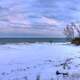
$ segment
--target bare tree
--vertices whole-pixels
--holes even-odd
[[[75,36],[80,38],[80,25],[72,22],[73,23],[71,23],[64,28],[64,34],[65,34],[67,38],[69,38],[73,39],[76,31],[78,34]]]
[[[68,38],[74,38],[74,30],[72,25],[67,25],[64,29],[64,33],[67,37]]]
[[[78,37],[80,37],[80,25],[76,26],[74,26],[74,27],[78,34]]]
[[[71,24],[77,32],[78,34],[79,39],[80,37],[80,25],[76,25],[76,24],[72,22]]]

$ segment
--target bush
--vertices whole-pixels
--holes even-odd
[[[71,43],[76,45],[80,45],[80,38],[76,38],[72,39]]]

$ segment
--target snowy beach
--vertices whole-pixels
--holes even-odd
[[[34,43],[32,44],[8,44],[0,45],[0,80],[63,80],[63,78],[63,76],[61,75],[57,76],[56,73],[57,70],[64,73],[64,72],[68,72],[71,76],[74,72],[75,73],[79,74],[78,76],[78,79],[80,79],[80,73],[79,73],[80,67],[80,46],[70,45],[72,44],[66,43],[51,43],[53,44],[47,43]],[[66,62],[67,64],[68,65],[64,69],[62,64]],[[66,77],[67,79],[64,79],[65,80],[71,80],[69,79],[68,78],[70,78],[71,77]],[[77,78],[75,79],[72,80],[77,80]]]

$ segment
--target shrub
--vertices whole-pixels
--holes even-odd
[[[80,38],[76,38],[72,39],[71,43],[76,45],[80,45]]]

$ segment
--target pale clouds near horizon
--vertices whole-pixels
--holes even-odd
[[[58,37],[63,36],[63,31],[62,31],[65,25],[70,22],[74,21],[79,22],[80,20],[80,15],[79,17],[80,11],[80,5],[79,7],[80,3],[79,0],[1,0],[0,3],[0,34],[1,32],[0,36],[42,36],[55,37],[53,36]]]

